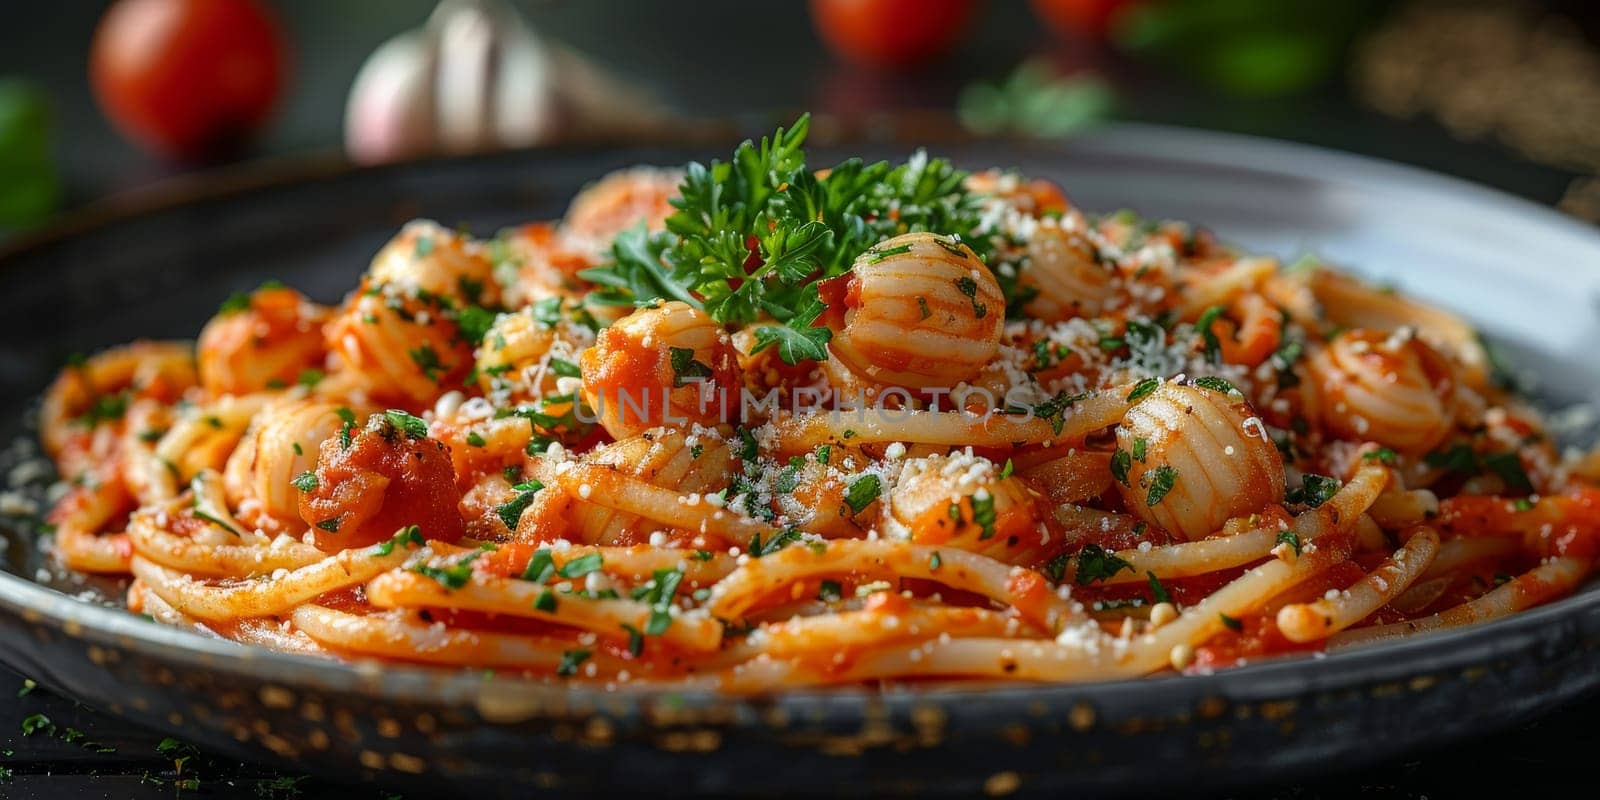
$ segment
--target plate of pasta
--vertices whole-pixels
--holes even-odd
[[[682,787],[726,791],[778,776],[798,787],[1015,791],[1246,782],[1337,755],[1351,765],[1537,713],[1593,688],[1600,617],[1589,583],[1600,543],[1600,459],[1589,428],[1600,238],[1551,212],[1446,179],[1304,147],[1132,126],[1060,146],[964,142],[926,149],[816,140],[805,117],[711,159],[705,146],[562,149],[249,179],[48,234],[0,258],[14,441],[2,458],[10,475],[4,659],[93,703],[233,751],[400,781],[492,790]]]

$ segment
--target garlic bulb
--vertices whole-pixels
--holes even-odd
[[[364,63],[351,89],[345,116],[346,147],[353,159],[370,164],[440,152],[456,153],[530,145],[549,140],[562,128],[576,126],[609,129],[647,123],[662,115],[656,102],[600,72],[582,58],[540,39],[509,6],[497,0],[442,0],[423,28],[402,33],[381,45]]]

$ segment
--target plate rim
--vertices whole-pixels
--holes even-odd
[[[526,699],[533,710],[552,699],[607,708],[619,702],[647,703],[669,698],[690,708],[765,703],[821,703],[829,715],[855,716],[865,702],[950,704],[966,699],[1074,702],[1133,692],[1187,699],[1207,695],[1266,697],[1287,693],[1288,684],[1331,690],[1370,683],[1375,675],[1394,677],[1481,664],[1484,652],[1522,648],[1545,639],[1558,624],[1600,619],[1600,591],[1584,592],[1498,620],[1315,657],[1276,659],[1201,675],[1168,674],[1082,683],[980,683],[887,690],[867,687],[823,687],[744,694],[663,685],[606,687],[504,675],[487,682],[463,669],[373,661],[339,661],[245,645],[146,620],[121,608],[81,600],[17,574],[0,571],[0,608],[30,624],[46,624],[71,636],[129,648],[156,660],[242,674],[267,683],[312,684],[323,692],[357,692],[380,699],[416,699],[421,690],[433,701],[504,699],[508,691]],[[918,143],[1016,149],[1045,161],[1069,151],[1170,159],[1373,190],[1399,191],[1468,204],[1486,204],[1523,224],[1533,223],[1600,251],[1600,230],[1532,200],[1462,179],[1383,159],[1306,144],[1211,130],[1139,123],[1115,123],[1065,142],[966,137],[918,130]],[[0,246],[0,270],[38,250],[160,212],[293,185],[393,171],[438,169],[476,161],[602,153],[611,150],[680,150],[737,140],[728,135],[692,135],[616,142],[567,142],[550,146],[377,165],[358,165],[325,155],[266,160],[217,171],[181,177],[97,201]],[[876,136],[829,138],[818,143],[825,148],[905,142],[905,134],[879,131]],[[1182,144],[1182,155],[1162,150]]]

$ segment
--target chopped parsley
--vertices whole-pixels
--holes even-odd
[[[318,488],[319,484],[318,478],[314,472],[309,470],[302,473],[291,480],[291,484],[301,492],[311,492]]]
[[[1145,378],[1137,383],[1126,397],[1129,402],[1136,402],[1152,394],[1159,386],[1161,382],[1159,378]]]
[[[987,316],[988,310],[985,304],[977,300],[977,285],[975,280],[968,276],[963,276],[955,281],[956,288],[971,301],[975,318],[982,319]]]
[[[1073,405],[1089,396],[1087,392],[1071,393],[1064,391],[1035,406],[1030,410],[1033,415],[1050,422],[1054,433],[1060,434],[1064,426],[1066,413]]]
[[[342,515],[322,520],[316,523],[316,527],[327,532],[337,532],[341,525]]]
[[[1222,624],[1227,628],[1233,631],[1242,631],[1243,625],[1241,620],[1219,612],[1219,617]]]
[[[832,580],[824,580],[820,582],[818,592],[818,599],[823,602],[838,602],[842,597],[842,586],[838,581]]]
[[[645,635],[659,636],[669,628],[672,622],[670,611],[677,589],[683,577],[683,571],[675,569],[654,570],[652,581],[638,599],[651,605],[651,612],[644,630]]]
[[[560,577],[570,579],[582,577],[590,573],[600,571],[603,566],[603,556],[596,551],[570,560],[558,568],[557,573]]]
[[[412,567],[411,571],[434,580],[449,589],[460,589],[468,583],[472,574],[472,562],[486,551],[480,550],[473,550],[458,560],[444,567],[437,567],[424,563]]]
[[[429,380],[437,382],[447,369],[440,360],[438,354],[431,345],[425,344],[407,352],[410,358]]]
[[[1213,325],[1221,316],[1224,310],[1222,306],[1211,306],[1204,310],[1195,323],[1195,327],[1202,337],[1203,343],[1203,352],[1208,362],[1215,364],[1221,362],[1221,341],[1213,329]]]
[[[55,726],[48,716],[38,713],[28,715],[22,720],[20,725],[21,733],[25,736],[31,736],[40,732],[50,733],[54,731]]]
[[[1465,443],[1457,443],[1446,449],[1429,453],[1423,458],[1426,464],[1464,478],[1488,472],[1498,476],[1509,493],[1530,494],[1534,487],[1522,464],[1520,457],[1514,450],[1478,455],[1470,445]]]
[[[220,304],[217,314],[222,315],[233,314],[249,310],[252,304],[252,292],[233,292]]]
[[[1302,554],[1302,543],[1300,537],[1296,532],[1289,530],[1278,532],[1276,542],[1281,545],[1287,545],[1292,548],[1297,557]]]
[[[389,539],[375,546],[374,551],[374,556],[386,556],[391,554],[397,546],[421,546],[425,543],[419,527],[415,525],[410,525],[399,530]]]
[[[96,396],[85,412],[77,418],[77,421],[88,427],[92,428],[103,422],[113,422],[121,420],[125,415],[128,409],[129,399],[127,395],[123,393]]]
[[[385,412],[385,417],[392,427],[402,432],[411,439],[419,439],[426,438],[428,434],[428,427],[425,421],[403,410],[391,409]]]
[[[538,492],[544,488],[543,484],[536,480],[516,484],[511,488],[518,493],[513,499],[497,507],[496,514],[509,530],[515,530],[523,513],[533,501]]]
[[[1169,465],[1162,465],[1145,474],[1149,477],[1147,493],[1145,501],[1146,505],[1152,507],[1160,503],[1173,487],[1177,478],[1177,470]]]
[[[1507,490],[1520,494],[1527,494],[1533,491],[1532,484],[1517,453],[1509,451],[1500,453],[1487,454],[1482,459],[1485,467],[1501,479]]]
[[[876,474],[867,474],[853,481],[846,489],[845,500],[853,514],[859,514],[879,498],[881,490],[881,480]]]
[[[801,539],[799,530],[792,528],[788,528],[772,536],[770,540],[763,542],[760,532],[753,535],[749,544],[748,552],[751,557],[758,558],[771,554]]]
[[[1171,603],[1172,599],[1168,591],[1162,584],[1153,571],[1146,572],[1153,602],[1158,603]]]
[[[934,551],[930,556],[929,563],[929,571],[937,571],[942,565],[942,557],[938,551]]]
[[[1066,570],[1070,563],[1072,553],[1063,552],[1051,558],[1043,567],[1043,573],[1054,582],[1059,583],[1064,578]]]
[[[1113,452],[1109,462],[1109,466],[1112,477],[1123,486],[1130,486],[1128,474],[1133,458],[1130,452],[1119,448]]]
[[[591,657],[591,650],[581,649],[564,650],[557,672],[557,676],[572,676],[576,674],[579,666]]]
[[[689,383],[696,383],[711,378],[713,374],[711,368],[705,364],[694,359],[695,351],[690,348],[670,347],[669,352],[670,361],[674,376],[673,387],[681,387]]]
[[[980,527],[980,540],[986,540],[995,536],[997,516],[993,494],[986,491],[982,491],[971,496],[972,522]]]
[[[1427,465],[1450,472],[1468,476],[1476,474],[1478,470],[1478,459],[1472,447],[1465,443],[1456,443],[1447,449],[1430,452],[1424,456],[1424,460]]]
[[[193,516],[219,528],[236,537],[242,538],[240,533],[234,528],[221,519],[211,514],[196,506],[192,510]]]
[[[335,412],[343,422],[338,434],[342,449],[349,449],[352,443],[352,432],[356,424],[356,418],[354,414],[349,408],[340,406]]]
[[[636,658],[642,654],[644,646],[644,635],[635,627],[626,623],[621,623],[621,627],[628,635],[628,648],[630,655]]]
[[[484,447],[487,443],[483,436],[476,431],[469,431],[465,437],[465,441],[469,446],[476,447]]]
[[[1295,365],[1304,354],[1304,343],[1298,339],[1285,339],[1271,357],[1270,360],[1276,372],[1277,384],[1280,391],[1292,388],[1300,384],[1300,378],[1295,369]]]
[[[1301,503],[1311,508],[1319,507],[1333,497],[1338,491],[1340,487],[1340,481],[1334,478],[1313,473],[1305,473],[1302,477],[1302,486],[1286,493],[1286,501],[1296,503]]]
[[[1234,384],[1222,378],[1213,376],[1204,376],[1194,380],[1193,384],[1198,387],[1218,392],[1224,394],[1242,394]]]
[[[521,576],[521,580],[544,583],[555,573],[556,569],[551,550],[543,547],[534,552],[527,564]]]
[[[865,254],[868,265],[875,265],[893,256],[906,254],[910,252],[912,248],[910,244],[904,244],[886,248],[871,248]]]
[[[1374,450],[1369,451],[1363,454],[1362,459],[1377,461],[1389,465],[1397,464],[1398,458],[1397,452],[1387,447],[1381,447]]]
[[[1087,585],[1094,582],[1103,581],[1110,578],[1120,571],[1134,569],[1130,563],[1093,542],[1084,546],[1077,554],[1077,568],[1074,581],[1079,585]]]

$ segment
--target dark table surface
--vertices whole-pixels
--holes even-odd
[[[217,759],[185,749],[183,744],[95,711],[40,687],[30,688],[18,674],[0,668],[0,761],[9,776],[0,781],[0,796],[12,800],[61,800],[65,798],[105,798],[109,800],[171,800],[175,798],[272,798],[312,800],[419,800],[425,795],[394,792],[371,786],[342,784],[286,770]],[[1401,757],[1390,763],[1362,769],[1342,769],[1336,764],[1325,765],[1325,773],[1291,786],[1269,787],[1230,796],[1236,798],[1298,800],[1357,797],[1445,798],[1500,793],[1515,796],[1562,787],[1587,787],[1574,797],[1592,796],[1593,758],[1600,741],[1594,722],[1600,703],[1590,701],[1531,724],[1444,749]],[[175,770],[174,757],[188,756],[181,773]],[[771,788],[751,787],[760,794],[771,794]]]
[[[866,108],[949,108],[960,88],[974,80],[997,80],[1027,56],[1042,56],[1070,66],[1087,64],[1113,79],[1120,91],[1119,118],[1254,133],[1374,155],[1468,178],[1544,203],[1556,203],[1576,175],[1565,170],[1534,164],[1489,141],[1462,142],[1431,121],[1390,119],[1360,106],[1341,85],[1295,99],[1244,102],[1207,95],[1174,79],[1096,52],[1064,52],[1031,23],[1021,0],[997,1],[966,40],[956,61],[914,78],[879,76],[836,64],[815,45],[801,3],[750,5],[727,0],[686,3],[624,3],[531,1],[518,4],[541,31],[566,41],[624,75],[634,76],[686,113],[756,116],[781,108],[852,114]],[[0,668],[0,781],[0,797],[15,799],[208,797],[390,798],[390,792],[194,754],[175,772],[172,748],[181,745],[79,704],[41,687],[25,691],[24,677]],[[1432,752],[1402,755],[1376,768],[1351,769],[1332,764],[1297,785],[1263,788],[1247,797],[1311,798],[1361,796],[1446,797],[1579,786],[1592,781],[1600,701],[1591,700],[1538,722]],[[58,152],[71,206],[158,181],[183,171],[142,156],[114,135],[91,103],[83,67],[90,33],[103,1],[7,9],[39,17],[0,27],[0,76],[19,73],[46,86],[57,108]],[[365,54],[390,35],[424,17],[432,0],[282,0],[276,2],[296,49],[297,87],[252,156],[273,156],[336,149],[344,92]],[[751,27],[798,29],[787,39],[750,34]],[[692,56],[714,33],[718,58]]]

